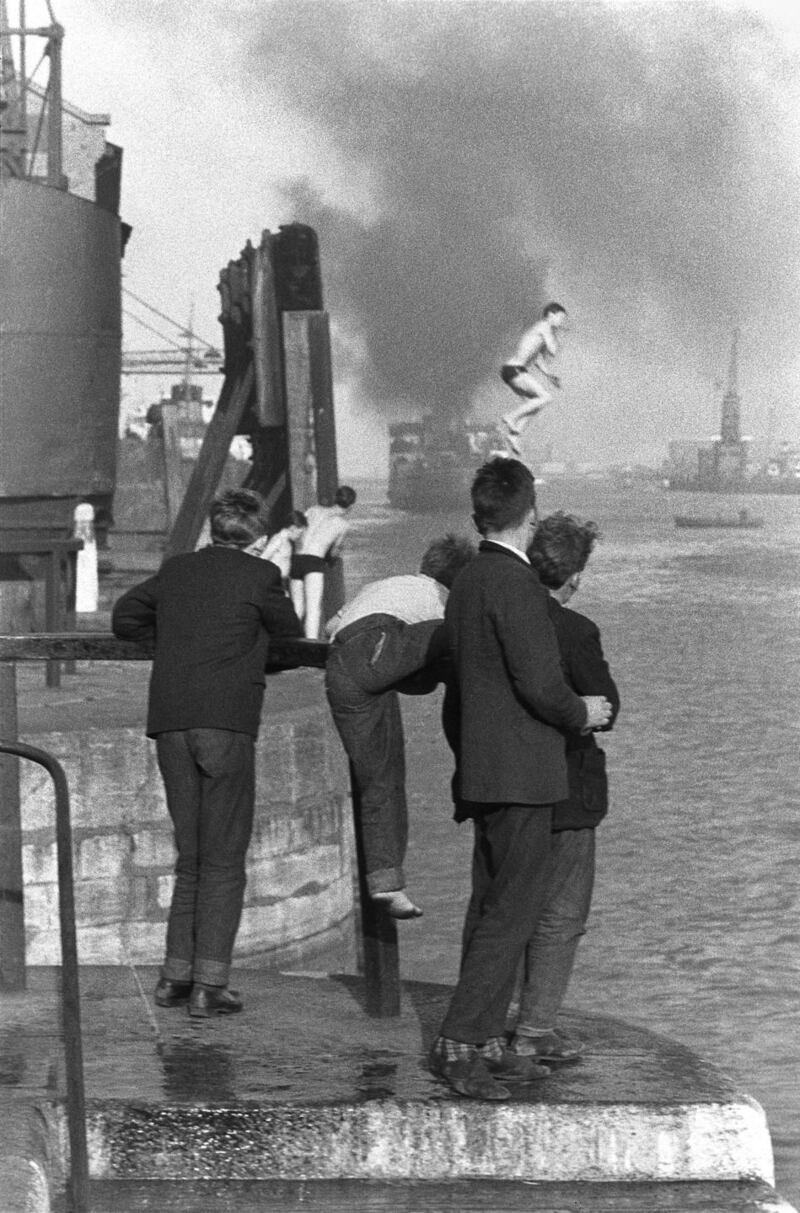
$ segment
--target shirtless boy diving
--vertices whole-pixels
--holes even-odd
[[[513,358],[502,365],[500,373],[503,380],[522,401],[515,409],[505,414],[502,419],[507,431],[509,446],[515,455],[521,455],[519,435],[532,417],[553,399],[552,388],[560,388],[560,380],[549,369],[548,364],[558,351],[557,331],[566,321],[566,309],[561,305],[552,301],[544,308],[542,318],[523,333]]]

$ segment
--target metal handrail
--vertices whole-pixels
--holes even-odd
[[[62,1026],[65,1054],[67,1120],[70,1145],[70,1168],[69,1183],[73,1213],[89,1213],[89,1183],[79,985],[69,793],[64,769],[52,755],[45,751],[22,742],[0,740],[0,753],[7,753],[31,760],[43,766],[54,779],[58,886],[62,968],[61,993]]]

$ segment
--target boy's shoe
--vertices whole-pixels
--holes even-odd
[[[526,1058],[533,1058],[540,1061],[566,1061],[577,1060],[582,1055],[583,1045],[560,1030],[556,1029],[540,1036],[514,1035],[510,1048],[516,1055]]]
[[[192,987],[192,982],[176,982],[162,977],[157,984],[154,993],[154,1000],[157,1006],[167,1008],[184,1005],[188,1002]]]
[[[207,1017],[242,1012],[243,1004],[237,992],[230,990],[226,987],[214,987],[194,984],[188,1002],[188,1012],[191,1017]]]
[[[495,1081],[488,1069],[485,1061],[477,1052],[469,1057],[455,1060],[448,1060],[432,1050],[429,1056],[428,1062],[431,1073],[445,1081],[457,1093],[474,1099],[495,1101],[508,1099],[512,1093],[502,1083]]]
[[[527,1083],[550,1076],[551,1071],[546,1065],[542,1065],[536,1055],[525,1055],[506,1049],[500,1058],[484,1057],[484,1062],[491,1075],[495,1076],[505,1082]]]

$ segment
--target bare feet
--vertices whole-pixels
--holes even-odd
[[[371,899],[384,905],[392,918],[407,919],[422,917],[423,910],[411,901],[403,890],[394,890],[387,892],[383,892],[371,894]]]

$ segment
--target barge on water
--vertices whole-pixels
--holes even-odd
[[[745,529],[756,529],[764,526],[763,518],[751,516],[748,510],[742,508],[736,516],[698,516],[674,515],[675,526],[679,528],[722,528]]]
[[[427,417],[420,420],[394,423],[389,426],[390,451],[389,460],[388,502],[393,508],[422,513],[464,507],[469,501],[470,486],[476,470],[494,453],[508,454],[503,438],[495,423],[451,418],[444,420]]]

